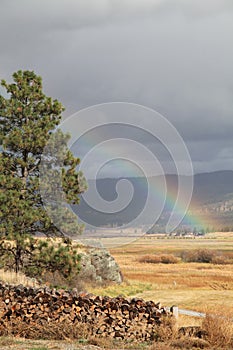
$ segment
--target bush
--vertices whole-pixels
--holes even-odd
[[[229,264],[233,264],[233,253],[231,252],[226,252],[222,253],[216,256],[212,259],[212,263],[222,265]]]
[[[222,265],[227,264],[233,264],[233,256],[232,252],[220,252],[213,250],[204,249],[201,249],[197,250],[183,251],[181,254],[181,259],[185,262],[191,262],[206,263],[210,263]]]
[[[145,255],[141,257],[137,260],[141,263],[152,263],[154,264],[161,263],[161,259],[160,256],[156,255]]]
[[[211,263],[216,256],[217,256],[216,252],[206,249],[198,250],[185,251],[181,253],[181,257],[183,261],[188,262],[192,262],[207,263]]]
[[[231,262],[229,258],[225,256],[221,255],[213,257],[212,262],[214,264],[221,265],[230,264]]]
[[[149,263],[156,264],[160,263],[167,264],[171,264],[178,263],[179,259],[175,256],[171,254],[166,254],[154,255],[150,254],[152,255],[145,255],[139,258],[138,261],[141,263]]]
[[[173,264],[178,263],[179,259],[175,256],[171,254],[163,254],[159,257],[161,257],[161,263],[168,264]]]
[[[218,310],[214,310],[213,312],[208,312],[202,324],[202,328],[206,335],[206,339],[210,344],[214,348],[224,348],[227,346],[228,349],[232,349],[233,343],[233,325],[231,311],[222,309]]]

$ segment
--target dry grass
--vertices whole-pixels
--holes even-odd
[[[185,350],[192,349],[211,349],[213,350],[210,346],[209,342],[203,339],[186,337],[185,337],[178,339],[173,342],[171,347],[168,349],[181,349]],[[155,346],[154,350],[157,348]],[[219,348],[218,350],[220,350]]]
[[[156,301],[160,301],[167,306],[177,304],[181,308],[185,308],[198,311],[204,311],[207,303],[211,307],[218,305],[222,305],[224,299],[229,306],[233,308],[233,265],[229,264],[222,266],[221,263],[192,263],[164,264],[140,263],[140,259],[147,255],[170,254],[178,257],[184,249],[187,251],[209,249],[216,251],[221,251],[224,256],[232,257],[233,249],[233,237],[232,233],[226,234],[220,233],[213,235],[209,234],[205,237],[193,239],[170,239],[158,238],[154,235],[147,236],[142,238],[130,245],[112,249],[110,251],[119,264],[123,273],[125,280],[130,284],[135,284],[140,283],[144,285],[150,284],[151,288],[134,294],[137,296]],[[101,291],[104,295],[105,290]]]
[[[90,325],[78,322],[73,324],[67,320],[60,323],[53,321],[47,322],[43,325],[41,324],[36,327],[19,320],[6,323],[0,326],[0,349],[6,349],[10,348],[15,349],[22,349],[18,345],[17,339],[21,339],[19,343],[24,343],[24,349],[28,349],[26,345],[28,342],[23,340],[30,339],[39,340],[43,338],[43,348],[47,349],[46,345],[50,343],[49,349],[53,349],[54,344],[59,344],[56,342],[66,340],[67,348],[65,346],[64,349],[69,349],[69,343],[76,341],[71,348],[73,350],[82,349],[81,344],[86,345],[86,349],[92,349],[89,345],[94,345],[99,347],[102,349],[149,349],[152,345],[155,349],[153,342],[145,343],[138,341],[131,341],[115,339],[111,337],[102,337],[97,335],[93,335],[92,329],[95,329],[95,325]],[[163,324],[157,330],[156,334],[154,336],[156,345],[161,349],[163,349],[164,343],[168,344],[175,340],[177,336],[177,332],[174,321],[169,318],[163,318]],[[63,349],[63,347],[55,347],[55,349]],[[97,319],[96,325],[97,327],[99,321]],[[39,350],[39,348],[34,347]]]
[[[87,339],[92,336],[91,326],[87,324],[78,322],[74,324],[68,320],[65,320],[59,323],[52,320],[48,322],[33,324],[29,324],[19,319],[12,321],[6,321],[0,324],[0,336],[3,337],[9,336],[12,337],[19,337],[29,339],[62,340],[83,339]]]
[[[76,341],[57,341],[35,340],[31,340],[23,338],[17,338],[17,339],[9,337],[2,337],[4,338],[0,338],[0,350],[10,350],[8,349],[15,350],[97,350],[101,348],[99,348],[89,345],[85,342],[80,340],[80,343]]]
[[[213,349],[217,349],[227,347],[233,349],[233,327],[232,312],[225,306],[221,306],[223,307],[209,308],[207,310],[206,316],[202,324],[202,328],[206,333],[206,338],[210,344]]]
[[[31,278],[29,278],[22,273],[20,273],[16,274],[15,272],[11,271],[5,271],[4,269],[0,269],[0,281],[3,281],[10,284],[22,284],[26,286],[29,286],[34,287],[38,285],[37,281],[35,279]]]

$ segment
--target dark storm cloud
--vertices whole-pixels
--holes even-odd
[[[21,68],[34,70],[43,77],[46,92],[62,101],[67,109],[66,115],[88,106],[102,102],[121,101],[138,103],[156,109],[171,121],[177,128],[186,142],[194,162],[194,166],[198,171],[222,168],[233,168],[231,153],[231,142],[233,131],[233,72],[232,68],[233,56],[232,38],[233,34],[233,4],[232,0],[89,0],[32,0],[1,0],[0,5],[0,76],[9,79],[12,72]]]

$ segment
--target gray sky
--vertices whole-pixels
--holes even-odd
[[[46,94],[58,99],[65,105],[67,116],[85,107],[104,102],[121,101],[141,104],[155,109],[172,122],[184,139],[190,152],[195,171],[199,172],[233,168],[233,0],[227,0],[32,0],[0,0],[0,77],[9,80],[13,72],[19,69],[31,69],[43,77]]]

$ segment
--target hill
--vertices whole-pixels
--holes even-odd
[[[192,200],[190,205],[188,214],[183,221],[183,225],[195,225],[195,220],[198,226],[198,220],[205,226],[217,225],[219,229],[220,227],[233,226],[233,171],[218,171],[216,172],[198,174],[194,175],[194,184]],[[103,226],[118,226],[130,222],[140,214],[144,207],[147,199],[148,191],[148,184],[146,178],[137,177],[125,178],[133,187],[134,193],[131,201],[126,207],[118,212],[109,213],[99,210],[94,209],[89,205],[82,198],[79,206],[73,206],[73,209],[83,221],[90,225],[102,227]],[[102,178],[104,179],[89,180],[89,188],[90,194],[95,185],[101,197],[107,201],[113,201],[117,199],[117,185],[122,178]],[[174,205],[176,197],[178,180],[177,175],[170,174],[165,176],[167,188],[167,194],[164,209],[157,223],[158,227],[163,227]],[[153,184],[153,190],[155,202],[155,206],[160,203],[162,194],[161,187],[162,179],[161,175],[150,179]],[[155,212],[155,208],[149,208],[143,221],[138,221],[138,226],[143,225],[150,224]],[[127,188],[121,195],[122,201],[126,202],[129,195]],[[199,219],[194,219],[198,216]]]

